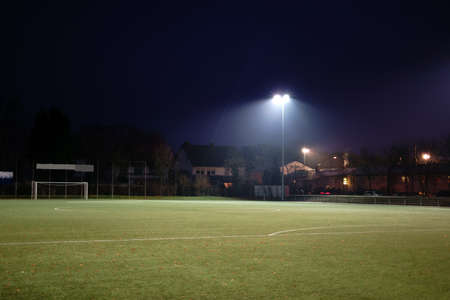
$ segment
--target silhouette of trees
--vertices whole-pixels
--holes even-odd
[[[73,148],[72,137],[73,139],[69,118],[62,111],[54,107],[48,110],[42,109],[36,114],[33,127],[31,131],[31,135],[29,147],[30,154],[32,159],[37,162],[57,162],[61,163],[70,161],[72,159],[74,150]]]
[[[0,164],[4,167],[11,168],[17,159],[23,158],[25,151],[25,147],[27,140],[27,132],[23,121],[25,114],[23,105],[18,97],[12,97],[8,98],[0,99],[0,143],[1,147],[0,154]]]

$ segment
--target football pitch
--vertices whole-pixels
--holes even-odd
[[[292,202],[241,201],[217,198],[211,200],[194,198],[190,199],[114,200],[0,200],[0,299],[450,299],[450,208],[401,206]]]

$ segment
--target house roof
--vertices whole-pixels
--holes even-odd
[[[284,174],[290,174],[294,173],[298,171],[303,171],[312,172],[316,170],[307,166],[300,162],[296,161],[292,161],[292,162],[287,163],[284,168]],[[279,169],[282,170],[282,168]]]
[[[194,167],[197,166],[224,166],[226,161],[230,156],[234,148],[227,146],[201,145],[196,145],[184,144],[183,149],[188,159]]]

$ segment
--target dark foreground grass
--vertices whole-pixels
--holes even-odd
[[[416,207],[280,202],[222,201],[184,199],[172,201],[167,200],[37,201],[0,201],[0,298],[31,299],[316,299],[450,299],[450,209],[430,207]]]

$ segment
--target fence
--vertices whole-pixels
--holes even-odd
[[[75,162],[75,164],[84,164],[93,165],[94,172],[81,172],[72,170],[36,169],[36,164],[29,161],[19,161],[0,165],[0,171],[10,171],[14,174],[12,179],[0,180],[0,199],[32,199],[32,181],[55,182],[87,182],[89,198],[145,198],[149,196],[162,195],[172,196],[177,195],[189,196],[194,195],[211,195],[220,196],[225,195],[224,188],[218,184],[208,184],[207,188],[201,186],[197,186],[195,178],[187,174],[177,173],[172,170],[167,170],[163,172],[152,169],[150,163],[146,161],[89,161]],[[43,186],[38,189],[38,198],[48,199],[57,198],[69,198],[78,197],[78,190],[74,188],[67,188],[62,184],[61,186]]]
[[[131,197],[137,196],[142,197],[163,193],[167,194],[170,192],[167,187],[167,182],[162,182],[159,177],[151,172],[147,162],[143,161],[119,161],[109,162],[105,161],[87,162],[84,161],[80,164],[88,164],[94,166],[94,172],[85,172],[69,170],[60,170],[38,169],[35,162],[25,161],[18,161],[7,164],[3,163],[0,167],[0,171],[9,171],[13,173],[13,177],[7,181],[4,180],[0,181],[0,198],[31,198],[32,190],[32,181],[59,182],[88,182],[89,189],[89,197],[93,198],[122,196]],[[74,192],[67,188],[49,186],[38,188],[39,198],[58,198],[73,197]]]
[[[450,207],[450,197],[418,197],[396,196],[365,196],[343,195],[294,195],[290,196],[288,200],[302,201],[319,202],[347,203],[366,204],[373,204],[396,205],[407,205],[430,206],[439,206]]]

